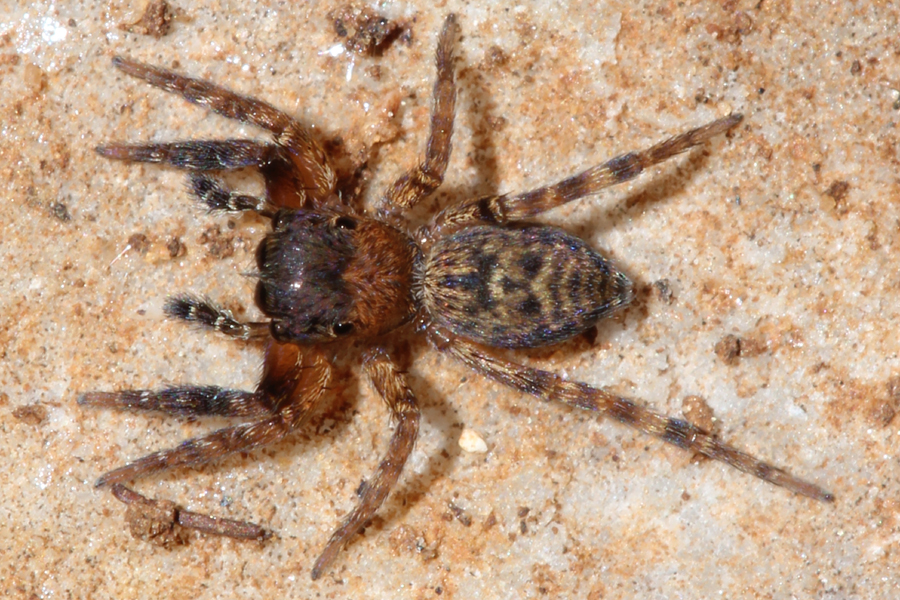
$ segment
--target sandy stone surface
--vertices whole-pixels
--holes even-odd
[[[885,2],[464,2],[371,4],[266,2],[177,3],[145,20],[141,2],[0,2],[0,454],[0,597],[25,599],[128,598],[900,598],[900,446],[900,271],[900,166],[897,155],[900,114],[900,9]],[[203,512],[262,523],[275,533],[265,544],[190,535],[187,544],[168,550],[130,536],[122,503],[92,485],[99,475],[131,459],[225,425],[225,420],[180,421],[153,415],[85,409],[75,404],[79,392],[196,383],[253,388],[263,353],[260,344],[238,343],[163,319],[162,302],[178,290],[207,295],[252,320],[254,252],[268,222],[255,216],[207,216],[188,195],[183,172],[106,160],[92,150],[100,142],[264,136],[264,132],[205,112],[111,68],[115,54],[171,68],[268,100],[312,127],[348,171],[363,163],[366,204],[421,156],[428,125],[436,34],[446,12],[460,14],[459,93],[453,154],[444,186],[412,216],[418,226],[437,208],[470,196],[530,189],[732,112],[744,112],[745,121],[729,135],[658,167],[631,183],[556,210],[544,219],[573,231],[615,260],[637,283],[635,304],[589,334],[556,348],[517,355],[520,360],[645,402],[675,417],[685,413],[732,443],[833,491],[833,505],[799,497],[718,463],[702,460],[595,415],[535,401],[486,381],[409,334],[388,346],[406,364],[423,412],[421,437],[398,486],[372,522],[321,580],[310,582],[310,567],[385,450],[391,430],[384,406],[351,361],[342,361],[327,404],[304,430],[279,444],[196,469],[184,469],[140,480],[137,490]],[[402,28],[375,57],[346,51],[335,21],[366,5]],[[252,192],[261,186],[254,174],[238,174],[230,183]]]

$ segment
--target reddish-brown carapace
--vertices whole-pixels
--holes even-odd
[[[253,211],[271,219],[271,230],[259,244],[256,303],[268,320],[243,323],[209,301],[185,294],[167,300],[166,314],[238,338],[268,338],[263,374],[255,392],[192,385],[155,390],[84,393],[78,401],[84,405],[158,411],[179,416],[224,415],[249,420],[149,455],[102,475],[97,484],[112,486],[115,496],[140,513],[140,531],[155,531],[167,524],[241,538],[262,538],[266,530],[253,524],[197,514],[139,495],[124,484],[159,470],[200,464],[276,441],[303,424],[326,391],[331,375],[333,346],[353,340],[368,347],[361,358],[364,371],[389,408],[396,424],[387,454],[362,490],[359,504],[334,533],[311,571],[315,579],[331,566],[338,553],[375,513],[398,479],[418,435],[419,409],[406,377],[382,348],[383,337],[406,324],[428,338],[435,349],[450,355],[482,374],[523,393],[606,415],[677,446],[714,459],[805,496],[829,502],[832,494],[719,441],[715,436],[683,420],[668,418],[621,396],[499,357],[493,349],[530,348],[563,342],[583,332],[632,300],[632,283],[612,263],[580,239],[558,228],[527,222],[531,217],[633,178],[647,168],[736,128],[743,117],[733,114],[678,135],[642,151],[627,153],[555,184],[524,193],[473,198],[446,207],[415,238],[399,225],[401,215],[439,187],[449,161],[456,95],[453,60],[457,21],[453,14],[446,19],[438,40],[431,128],[424,159],[386,190],[376,214],[366,214],[336,192],[337,178],[328,154],[303,125],[265,102],[238,95],[213,84],[117,57],[113,64],[122,71],[225,116],[269,130],[272,142],[239,139],[130,145],[112,142],[97,149],[102,156],[129,161],[156,162],[189,171],[192,193],[211,211]],[[267,182],[262,199],[232,192],[210,173],[256,166]]]

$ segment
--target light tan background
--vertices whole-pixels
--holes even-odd
[[[896,598],[900,543],[900,465],[897,458],[900,402],[898,144],[900,69],[897,7],[867,2],[514,2],[379,3],[379,11],[410,29],[378,59],[331,52],[339,42],[329,13],[342,3],[240,2],[180,3],[181,15],[162,39],[122,31],[142,13],[132,2],[33,2],[27,10],[5,0],[0,6],[0,446],[0,596],[16,598]],[[558,210],[549,217],[612,256],[638,282],[636,305],[586,338],[526,359],[575,379],[609,387],[678,416],[692,394],[710,405],[723,438],[833,490],[835,505],[818,504],[592,416],[519,396],[468,372],[418,341],[410,344],[412,382],[423,407],[422,435],[403,478],[375,520],[319,582],[309,581],[310,565],[384,451],[389,433],[384,407],[349,366],[336,384],[333,405],[290,441],[197,471],[181,471],[141,481],[138,490],[207,512],[266,523],[278,533],[266,546],[202,537],[172,552],[137,541],[124,529],[123,506],[91,485],[98,475],[133,458],[220,425],[78,408],[77,393],[190,382],[253,387],[262,351],[162,319],[165,296],[184,289],[208,295],[252,316],[252,254],[267,224],[256,218],[206,217],[186,193],[183,175],[170,169],[109,162],[91,150],[101,141],[261,135],[124,76],[109,65],[116,53],[183,71],[265,99],[309,124],[353,159],[374,148],[368,200],[421,155],[428,120],[435,39],[444,14],[460,13],[459,94],[454,151],[445,185],[426,209],[469,195],[529,189],[736,110],[747,116],[734,135],[657,168],[634,183]],[[742,338],[744,353],[729,363],[714,348],[728,334]],[[488,452],[465,452],[458,443],[463,428],[477,432]],[[185,251],[169,256],[173,237]]]

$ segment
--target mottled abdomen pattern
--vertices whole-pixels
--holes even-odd
[[[614,310],[627,304],[632,298],[632,283],[606,259],[579,239],[557,228],[538,225],[526,225],[516,228],[499,228],[485,225],[466,228],[436,241],[428,253],[424,270],[423,301],[434,322],[458,335],[493,347],[516,348],[544,346],[562,341],[580,333]]]

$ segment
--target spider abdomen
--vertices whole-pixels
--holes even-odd
[[[629,279],[605,258],[580,239],[558,228],[539,225],[525,225],[514,228],[502,228],[486,225],[469,227],[437,240],[428,253],[424,270],[423,301],[434,322],[458,335],[493,347],[516,348],[544,346],[565,340],[585,330],[612,311],[627,304],[632,299],[632,285]]]

